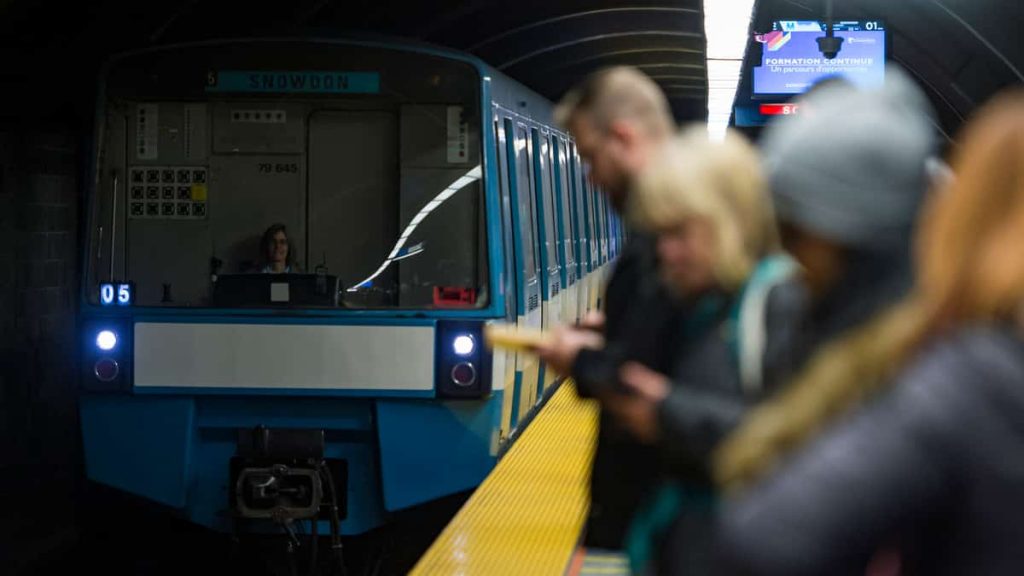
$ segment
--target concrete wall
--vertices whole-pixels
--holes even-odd
[[[0,523],[0,541],[13,544],[15,568],[70,541],[73,533],[74,494],[80,473],[75,392],[75,306],[77,290],[77,175],[76,138],[70,130],[40,128],[35,126],[0,127],[0,455],[0,493],[6,494],[5,522]]]

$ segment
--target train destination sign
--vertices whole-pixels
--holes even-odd
[[[376,72],[316,71],[225,70],[207,72],[206,92],[280,93],[360,94],[375,94],[380,92],[380,74]]]

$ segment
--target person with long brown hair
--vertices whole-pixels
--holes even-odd
[[[717,451],[716,480],[734,496],[720,517],[719,548],[725,573],[794,575],[861,573],[879,548],[895,548],[904,574],[1018,574],[1024,564],[1024,466],[1019,455],[1024,452],[1024,260],[1019,252],[1024,243],[1024,92],[1017,90],[993,100],[968,126],[953,163],[955,179],[933,196],[918,229],[915,248],[916,287],[905,301],[819,351],[785,392],[755,411]]]

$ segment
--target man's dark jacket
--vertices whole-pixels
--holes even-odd
[[[623,362],[629,360],[638,361],[659,372],[670,373],[672,332],[676,326],[679,312],[657,278],[654,238],[635,234],[626,245],[615,263],[604,292],[602,307],[606,319],[605,332],[606,347],[601,350],[582,350],[577,357],[571,372],[581,397],[593,397],[603,390],[616,390],[619,386],[617,374]],[[591,503],[584,544],[590,547],[619,549],[633,513],[658,478],[659,454],[656,448],[640,444],[614,423],[610,416],[602,411],[590,481]]]

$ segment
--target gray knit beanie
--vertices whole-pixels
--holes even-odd
[[[762,146],[779,219],[809,230],[846,246],[869,250],[886,250],[905,246],[928,182],[926,162],[935,147],[935,133],[931,123],[930,104],[918,88],[900,69],[889,66],[883,88],[871,91],[842,84],[823,87],[803,99],[801,114],[782,118],[765,131]]]

